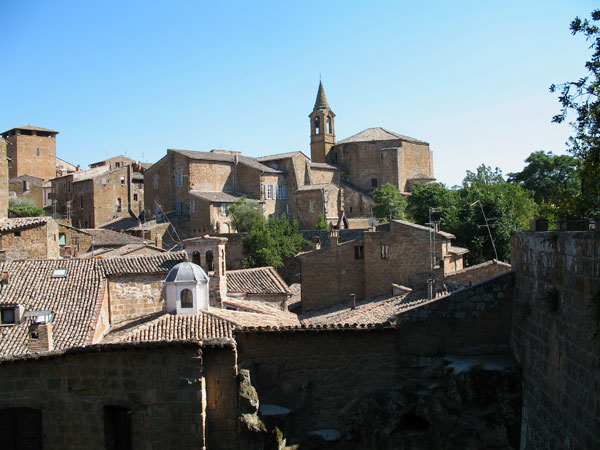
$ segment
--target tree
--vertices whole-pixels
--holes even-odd
[[[21,217],[33,217],[42,216],[46,213],[44,210],[39,208],[30,200],[23,198],[9,198],[9,210],[17,215]]]
[[[318,218],[318,220],[315,226],[315,229],[318,230],[325,230],[329,229],[329,225],[328,223],[325,219],[321,213]]]
[[[230,205],[227,211],[227,215],[231,218],[231,223],[234,229],[238,232],[249,232],[255,220],[258,216],[263,217],[263,209],[259,202],[243,197]]]
[[[311,244],[298,233],[299,227],[298,223],[295,219],[290,221],[287,217],[280,218],[270,218],[267,222],[262,215],[255,217],[248,235],[242,239],[242,243],[244,251],[247,256],[243,261],[244,268],[271,266],[278,268],[283,267],[285,260],[294,256],[306,245]]]
[[[522,171],[508,174],[508,182],[518,184],[534,193],[534,198],[538,206],[538,214],[543,217],[555,219],[559,216],[568,216],[575,213],[574,206],[579,193],[580,183],[579,175],[577,171],[577,161],[573,156],[565,155],[555,155],[551,152],[538,151],[530,154],[526,160],[527,164]]]
[[[589,74],[576,81],[564,83],[558,86],[553,84],[550,88],[551,92],[559,92],[559,101],[562,106],[561,112],[553,117],[553,122],[560,123],[565,121],[569,112],[573,112],[575,116],[575,121],[571,123],[575,131],[575,135],[570,138],[568,143],[569,151],[576,157],[581,181],[581,194],[577,207],[579,213],[596,218],[600,217],[600,67],[600,30],[596,24],[600,19],[600,10],[594,10],[591,15],[591,20],[581,20],[578,16],[571,22],[570,27],[573,36],[581,32],[591,44],[589,47],[593,52],[591,59],[584,64]]]
[[[374,203],[373,213],[375,217],[381,220],[402,219],[405,217],[404,211],[406,206],[406,201],[399,191],[397,187],[389,183],[386,183],[376,190],[373,195]]]
[[[414,223],[424,224],[429,221],[429,212],[430,208],[440,208],[441,212],[437,214],[435,218],[440,220],[442,229],[450,229],[455,228],[453,224],[456,220],[458,204],[458,191],[449,189],[444,184],[438,183],[429,183],[425,184],[414,184],[410,197],[408,197],[406,210]]]

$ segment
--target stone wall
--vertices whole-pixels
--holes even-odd
[[[498,260],[492,260],[483,263],[446,274],[444,278],[444,281],[454,282],[465,285],[470,283],[477,283],[483,281],[492,277],[511,270],[511,265]]]
[[[598,318],[600,303],[600,234],[591,232],[516,232],[511,237],[511,253],[512,265],[517,275],[512,344],[523,365],[523,391],[522,449],[585,449],[600,448],[600,337],[593,338],[599,329]]]
[[[6,261],[25,259],[54,259],[59,257],[58,238],[58,227],[55,221],[49,220],[46,224],[17,230],[0,234],[0,247],[4,252]]]
[[[27,178],[23,179],[19,177],[10,180],[9,187],[10,195],[22,199],[30,200],[37,208],[43,208],[43,198],[42,179],[31,179]],[[27,190],[24,189],[24,181],[27,182]]]
[[[234,192],[234,168],[232,163],[219,161],[202,161],[189,159],[189,189],[195,190],[215,192]],[[188,160],[185,156],[178,154],[174,154],[178,160]],[[180,171],[176,163],[175,170],[185,173],[183,167]],[[184,178],[184,188],[186,183]]]
[[[336,448],[416,448],[390,444],[382,445],[380,431],[386,429],[388,434],[394,433],[406,426],[399,411],[417,408],[415,414],[432,423],[423,432],[433,439],[432,434],[441,433],[439,446],[422,444],[419,448],[488,448],[492,447],[441,445],[455,439],[465,444],[471,437],[451,428],[465,426],[464,416],[475,415],[474,423],[482,417],[479,412],[486,408],[490,418],[499,413],[493,403],[510,399],[513,418],[508,433],[513,441],[518,439],[518,430],[520,405],[518,369],[510,369],[510,388],[499,382],[503,379],[502,370],[501,365],[486,369],[490,361],[513,361],[510,356],[510,326],[513,304],[514,274],[509,273],[457,292],[400,315],[396,328],[314,329],[272,332],[237,331],[236,336],[241,368],[249,368],[262,405],[275,404],[291,410],[285,431],[290,435],[299,436],[311,430],[334,429],[342,431],[341,443]],[[442,397],[451,396],[457,382],[448,379],[447,362],[453,354],[466,358],[466,369],[479,368],[482,379],[498,378],[499,385],[492,389],[486,385],[473,386],[473,392],[464,391],[452,400]],[[360,409],[371,400],[373,406],[386,405],[389,398],[395,398],[397,412],[392,413],[383,406],[368,412]],[[353,434],[367,436],[371,436],[367,442],[351,439]],[[494,398],[504,388],[506,396],[503,400]],[[487,359],[490,355],[503,355],[499,360]],[[455,410],[442,413],[452,403]],[[469,403],[469,394],[472,402],[477,398],[483,403]],[[378,430],[368,427],[369,420]],[[394,397],[403,389],[404,396]],[[462,421],[453,415],[463,416]]]
[[[105,449],[104,407],[113,405],[131,410],[132,448],[191,449],[207,448],[227,450],[236,448],[235,421],[236,382],[235,351],[229,344],[219,347],[201,346],[197,343],[100,346],[68,351],[63,354],[20,360],[0,362],[0,408],[25,407],[42,410],[43,446],[47,450],[68,448]]]
[[[154,213],[155,202],[159,204],[164,212],[167,213],[174,210],[175,207],[173,203],[172,194],[174,180],[172,174],[172,154],[169,153],[156,163],[151,166],[144,174],[144,201],[145,209],[152,217]]]
[[[164,282],[165,274],[161,275],[115,276],[110,277],[108,282],[111,322],[113,324],[162,311],[166,311],[166,305],[164,291]]]
[[[4,139],[0,138],[0,218],[4,218],[8,217],[8,187],[9,173],[7,155],[7,143]]]
[[[48,180],[56,176],[56,138],[53,132],[51,136],[24,135],[22,130],[16,130],[17,134],[7,137],[8,145],[8,155],[11,159],[9,175],[12,178],[22,175],[29,175]],[[36,132],[28,132],[35,134]]]

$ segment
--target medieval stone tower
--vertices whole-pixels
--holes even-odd
[[[28,175],[40,178],[46,180],[56,177],[56,139],[57,131],[26,125],[28,126],[17,127],[2,133],[2,137],[7,141],[7,151],[10,162],[9,177],[11,178],[23,175]]]
[[[329,106],[321,81],[320,83],[314,108],[312,112],[309,116],[310,120],[311,134],[311,162],[322,163],[326,162],[327,155],[332,146],[335,145],[335,136],[334,119],[335,115]]]

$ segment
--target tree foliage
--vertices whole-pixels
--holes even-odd
[[[318,218],[318,220],[315,226],[315,230],[325,230],[329,229],[329,225],[322,214],[320,214]]]
[[[560,216],[569,216],[575,214],[574,206],[577,202],[580,185],[579,175],[577,171],[577,161],[573,156],[565,155],[555,155],[551,152],[538,151],[530,154],[526,160],[527,164],[522,171],[508,174],[508,182],[516,183],[533,192],[535,200],[538,206],[538,216],[554,220]]]
[[[405,216],[406,201],[399,191],[397,187],[389,183],[386,183],[374,191],[373,195],[374,201],[373,213],[376,218],[381,220],[398,219],[403,219]]]
[[[592,51],[592,56],[585,64],[588,74],[576,81],[550,86],[550,92],[559,92],[559,101],[562,106],[561,112],[553,117],[553,121],[559,123],[565,121],[569,112],[575,113],[575,121],[571,123],[575,131],[575,135],[570,138],[568,144],[570,152],[576,157],[578,164],[578,169],[581,179],[581,195],[578,200],[577,207],[579,213],[596,218],[600,216],[600,72],[600,30],[596,24],[600,19],[600,10],[594,10],[591,15],[591,20],[583,20],[577,17],[571,22],[570,28],[573,35],[583,34],[590,43],[589,47]]]
[[[21,198],[9,198],[9,210],[17,215],[21,217],[33,217],[42,216],[46,213],[44,210],[39,208],[31,201],[27,199]]]
[[[259,202],[242,197],[242,198],[230,205],[227,211],[227,215],[231,218],[231,223],[234,229],[238,232],[249,232],[255,220],[258,216],[263,217],[263,209]]]
[[[506,182],[501,171],[482,165],[474,172],[468,171],[461,187],[450,189],[439,183],[431,183],[424,185],[415,185],[412,193],[408,200],[407,210],[412,220],[420,224],[428,223],[430,208],[441,208],[441,211],[432,213],[432,220],[439,221],[441,229],[455,235],[454,245],[468,248],[470,252],[466,257],[468,263],[474,264],[495,258],[495,252],[486,225],[487,217],[499,260],[510,261],[510,231],[520,229],[527,229],[529,220],[534,217],[535,205],[531,192],[519,185]]]
[[[294,256],[306,245],[311,244],[298,233],[299,227],[297,220],[290,220],[286,217],[280,218],[269,218],[269,220],[265,220],[262,214],[255,217],[248,235],[242,239],[242,243],[244,251],[247,256],[243,261],[244,268],[271,266],[278,268],[283,267],[286,259]]]

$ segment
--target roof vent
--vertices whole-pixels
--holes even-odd
[[[37,311],[29,311],[24,313],[23,317],[35,317],[34,323],[39,324],[49,323],[53,322],[55,315],[53,311],[49,310],[41,310]]]
[[[57,269],[53,269],[51,276],[53,278],[64,278],[66,277],[68,272],[68,268],[55,268]]]

